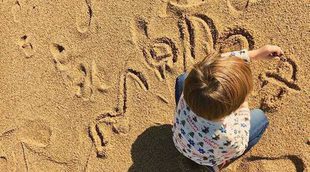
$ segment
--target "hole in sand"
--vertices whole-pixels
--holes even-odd
[[[60,53],[64,51],[66,49],[64,47],[58,44],[55,45],[55,46]]]

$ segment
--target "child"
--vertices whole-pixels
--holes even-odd
[[[193,69],[187,74],[183,74],[178,77],[176,81],[176,88],[175,93],[177,106],[173,129],[173,140],[176,147],[184,156],[197,163],[204,166],[210,171],[217,171],[226,165],[228,161],[233,161],[251,149],[258,142],[268,125],[268,121],[263,111],[259,109],[249,110],[247,99],[253,87],[253,79],[249,64],[250,60],[252,61],[266,59],[270,59],[283,54],[283,52],[279,46],[267,45],[256,50],[249,51],[245,50],[231,52],[220,55],[216,54],[211,55],[202,61],[194,65]]]

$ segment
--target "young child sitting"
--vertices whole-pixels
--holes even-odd
[[[217,171],[242,155],[251,149],[258,142],[268,125],[268,121],[263,111],[259,109],[249,110],[247,99],[253,88],[253,80],[249,62],[255,60],[270,59],[283,54],[283,52],[279,46],[267,45],[256,50],[249,51],[245,50],[231,52],[222,54],[212,54],[199,63],[195,64],[188,74],[182,74],[177,78],[175,95],[177,105],[173,129],[173,140],[177,150],[186,157],[200,165],[206,166],[209,171]]]

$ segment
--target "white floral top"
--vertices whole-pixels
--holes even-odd
[[[173,140],[176,147],[183,155],[201,165],[213,166],[222,164],[226,161],[239,156],[243,154],[248,145],[250,124],[250,110],[247,108],[240,108],[235,112],[226,117],[221,122],[213,122],[198,116],[193,112],[190,109],[187,105],[182,95],[178,104],[173,127]]]
[[[197,163],[201,165],[214,166],[222,164],[226,161],[242,155],[248,146],[250,125],[250,110],[244,107],[239,109],[218,122],[210,121],[198,116],[190,110],[184,99],[182,94],[178,103],[176,110],[173,128],[173,140],[176,147],[182,154]],[[231,56],[237,56],[249,62],[248,52],[244,50],[222,54],[223,58]]]

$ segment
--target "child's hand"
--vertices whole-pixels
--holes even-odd
[[[271,59],[273,58],[282,56],[284,54],[281,48],[275,45],[266,45],[260,48],[255,50],[249,51],[249,56],[251,60],[260,60]]]

